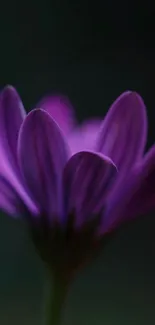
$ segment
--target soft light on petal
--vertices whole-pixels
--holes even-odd
[[[28,114],[20,130],[19,143],[19,159],[22,172],[33,197],[44,214],[51,218],[53,216],[62,218],[63,207],[62,202],[62,184],[61,180],[62,176],[62,172],[68,158],[68,147],[62,134],[59,128],[49,114],[44,111],[39,109],[36,109]]]
[[[71,214],[74,210],[76,214],[76,220],[77,226],[81,226],[84,223],[90,220],[91,217],[96,216],[103,211],[106,196],[117,174],[117,170],[115,166],[112,161],[108,158],[99,154],[94,153],[84,151],[86,152],[80,152],[71,157],[66,166],[64,172],[64,191],[67,214]]]
[[[79,151],[86,150],[93,150],[95,145],[100,127],[102,122],[101,120],[93,119],[85,122],[81,125],[80,125],[68,136],[68,140],[71,150],[72,154],[74,154]]]
[[[58,96],[48,96],[42,99],[37,106],[38,107],[40,107],[49,113],[59,126],[61,128],[65,135],[69,134],[72,131],[76,124],[73,107],[72,106],[68,98],[64,96],[60,95],[61,96],[57,95]]]
[[[16,167],[17,161],[16,162],[17,156],[17,142],[19,130],[24,118],[26,114],[23,107],[22,102],[18,94],[14,88],[10,86],[6,87],[0,94],[0,152],[1,154],[0,169],[3,168],[3,164],[8,163],[11,167],[13,164],[15,168]]]
[[[103,225],[103,230],[110,230],[115,228],[121,223],[125,221],[130,220],[143,214],[151,212],[155,207],[155,146],[153,146],[143,159],[129,174],[125,182],[121,184],[120,189],[119,186],[112,197],[111,197],[107,206],[104,224]]]
[[[25,212],[26,208],[20,197],[11,185],[4,177],[0,176],[0,209],[4,210],[4,211],[12,216],[17,217],[18,217],[22,214],[21,213]]]
[[[134,187],[132,192],[131,193],[132,195],[128,206],[126,206],[126,215],[133,217],[140,214],[144,214],[150,212],[154,207],[155,209],[155,146],[153,146],[145,156],[141,163],[138,164],[135,169],[133,183],[134,181]],[[128,209],[129,205],[130,207],[129,212]]]
[[[96,149],[111,158],[117,166],[119,171],[125,173],[143,156],[144,148],[146,143],[147,127],[147,119],[145,106],[143,101],[141,97],[135,92],[127,91],[120,96],[112,105],[103,122],[96,145]]]
[[[19,131],[22,123],[26,115],[22,102],[18,94],[15,89],[11,86],[6,86],[0,95],[0,158],[0,173],[5,180],[1,185],[1,196],[4,196],[4,189],[5,188],[12,188],[12,190],[9,190],[9,193],[13,193],[13,191],[16,191],[18,197],[18,201],[21,200],[24,202],[31,212],[36,213],[36,208],[29,195],[24,185],[20,172],[18,164],[17,155],[17,146]],[[7,194],[3,201],[7,200]]]

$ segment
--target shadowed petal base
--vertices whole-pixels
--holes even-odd
[[[109,236],[105,236],[105,234],[103,238],[98,238],[96,234],[98,228],[100,224],[101,216],[92,217],[89,222],[86,222],[80,229],[75,229],[75,215],[74,213],[69,216],[68,220],[68,224],[64,228],[57,222],[56,218],[54,224],[50,227],[43,216],[31,229],[32,239],[39,254],[42,259],[53,274],[58,274],[62,277],[64,277],[66,281],[70,281],[76,272],[87,264],[91,259],[97,255],[105,244]]]

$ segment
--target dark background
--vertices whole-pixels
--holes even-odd
[[[35,3],[7,1],[1,4],[0,23],[0,87],[10,84],[14,85],[19,92],[27,110],[33,108],[39,99],[48,92],[58,91],[68,95],[75,107],[79,120],[95,115],[104,116],[109,106],[120,93],[128,89],[135,90],[141,94],[147,106],[149,121],[149,132],[148,147],[154,142],[155,136],[154,122],[155,92],[155,62],[154,11],[153,2],[147,1],[144,6],[141,2],[110,1],[105,3],[98,0],[91,3],[84,1],[79,2],[59,0],[55,2],[45,1]],[[87,324],[92,325],[131,325],[155,325],[155,214],[141,218],[131,225],[126,225],[108,245],[103,253],[93,265],[85,270],[79,275],[70,292],[67,303],[64,324],[69,325]],[[0,222],[0,325],[7,325],[40,325],[44,323],[42,310],[45,279],[45,270],[34,249],[22,224],[1,213]]]

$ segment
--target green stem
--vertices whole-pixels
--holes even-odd
[[[61,321],[62,311],[66,295],[67,294],[68,284],[69,283],[64,280],[63,281],[61,276],[54,276],[53,281],[52,280],[53,285],[50,284],[48,301],[47,318],[47,325],[60,325],[61,323]]]

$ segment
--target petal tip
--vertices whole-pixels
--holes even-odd
[[[135,91],[128,90],[128,91],[123,92],[120,96],[119,98],[121,99],[125,98],[123,99],[130,99],[135,101],[136,103],[136,101],[145,106],[143,99],[139,93]]]
[[[36,119],[39,118],[39,119],[43,118],[48,119],[48,118],[53,121],[53,119],[48,112],[47,113],[44,109],[40,108],[36,108],[32,110],[27,114],[26,120],[32,119]]]
[[[51,115],[51,116],[58,124],[63,131],[64,133],[69,134],[73,129],[76,124],[74,110],[72,105],[68,97],[64,95],[58,94],[52,94],[54,95],[49,95],[43,98],[39,103],[39,107],[40,107]]]
[[[4,104],[6,103],[7,104],[15,100],[16,101],[22,102],[21,101],[20,97],[16,89],[11,85],[8,85],[4,87],[1,94],[1,97]]]
[[[16,88],[11,85],[6,85],[3,89],[2,94],[4,95],[5,94],[10,95],[8,94],[13,94],[17,93],[16,89],[14,89]]]

